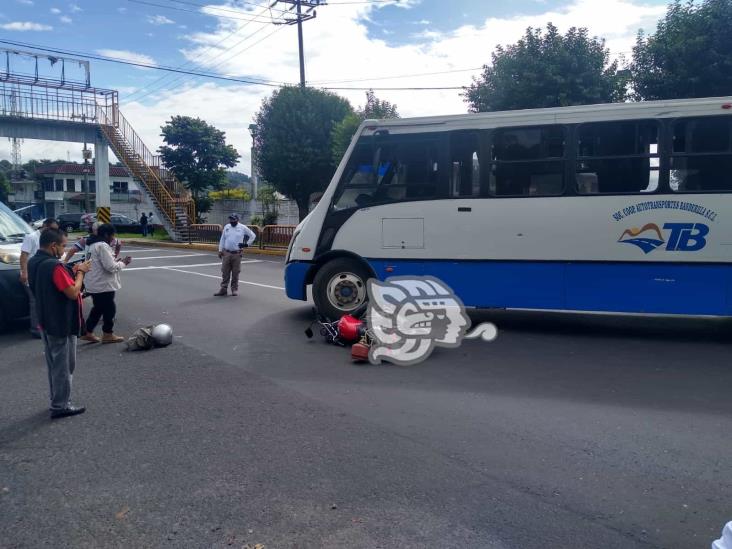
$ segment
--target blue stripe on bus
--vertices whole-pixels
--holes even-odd
[[[442,280],[453,289],[467,306],[482,307],[556,309],[612,312],[723,315],[732,315],[732,265],[712,264],[671,264],[543,262],[517,261],[414,261],[377,259],[368,261],[381,280],[393,276],[416,275],[430,275]]]
[[[285,268],[285,284],[286,294],[290,299],[306,300],[306,292],[305,281],[308,271],[313,264],[309,262],[299,262],[295,261],[287,264]]]

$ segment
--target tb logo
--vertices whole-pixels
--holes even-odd
[[[710,230],[707,225],[699,223],[665,223],[662,227],[668,238],[664,240],[664,235],[658,225],[654,223],[648,223],[641,228],[634,228],[626,229],[621,235],[618,242],[631,244],[639,248],[647,254],[664,245],[666,251],[697,251],[703,249],[706,244],[706,237]]]
[[[702,249],[706,244],[705,238],[709,231],[709,226],[699,223],[666,223],[662,228],[671,231],[666,244],[666,250],[671,251],[697,251]]]

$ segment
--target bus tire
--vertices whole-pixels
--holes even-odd
[[[332,260],[322,266],[316,274],[313,283],[313,300],[319,313],[331,320],[336,320],[345,314],[349,314],[367,301],[367,282],[371,275],[367,267],[362,263],[353,259],[341,257]]]

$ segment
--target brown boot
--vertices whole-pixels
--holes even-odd
[[[110,343],[119,343],[124,341],[124,337],[117,336],[112,333],[104,333],[102,337],[101,342],[105,344]]]
[[[92,333],[90,332],[78,338],[82,341],[85,341],[91,343],[98,343],[102,340],[96,336]]]

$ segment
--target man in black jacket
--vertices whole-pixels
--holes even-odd
[[[28,265],[29,284],[35,298],[37,314],[45,347],[51,402],[50,410],[52,419],[84,413],[85,408],[72,406],[70,401],[72,380],[76,359],[77,338],[80,334],[83,323],[81,290],[85,273],[89,271],[90,262],[79,263],[71,270],[59,261],[65,251],[67,239],[64,232],[48,229],[40,235],[40,248]]]

